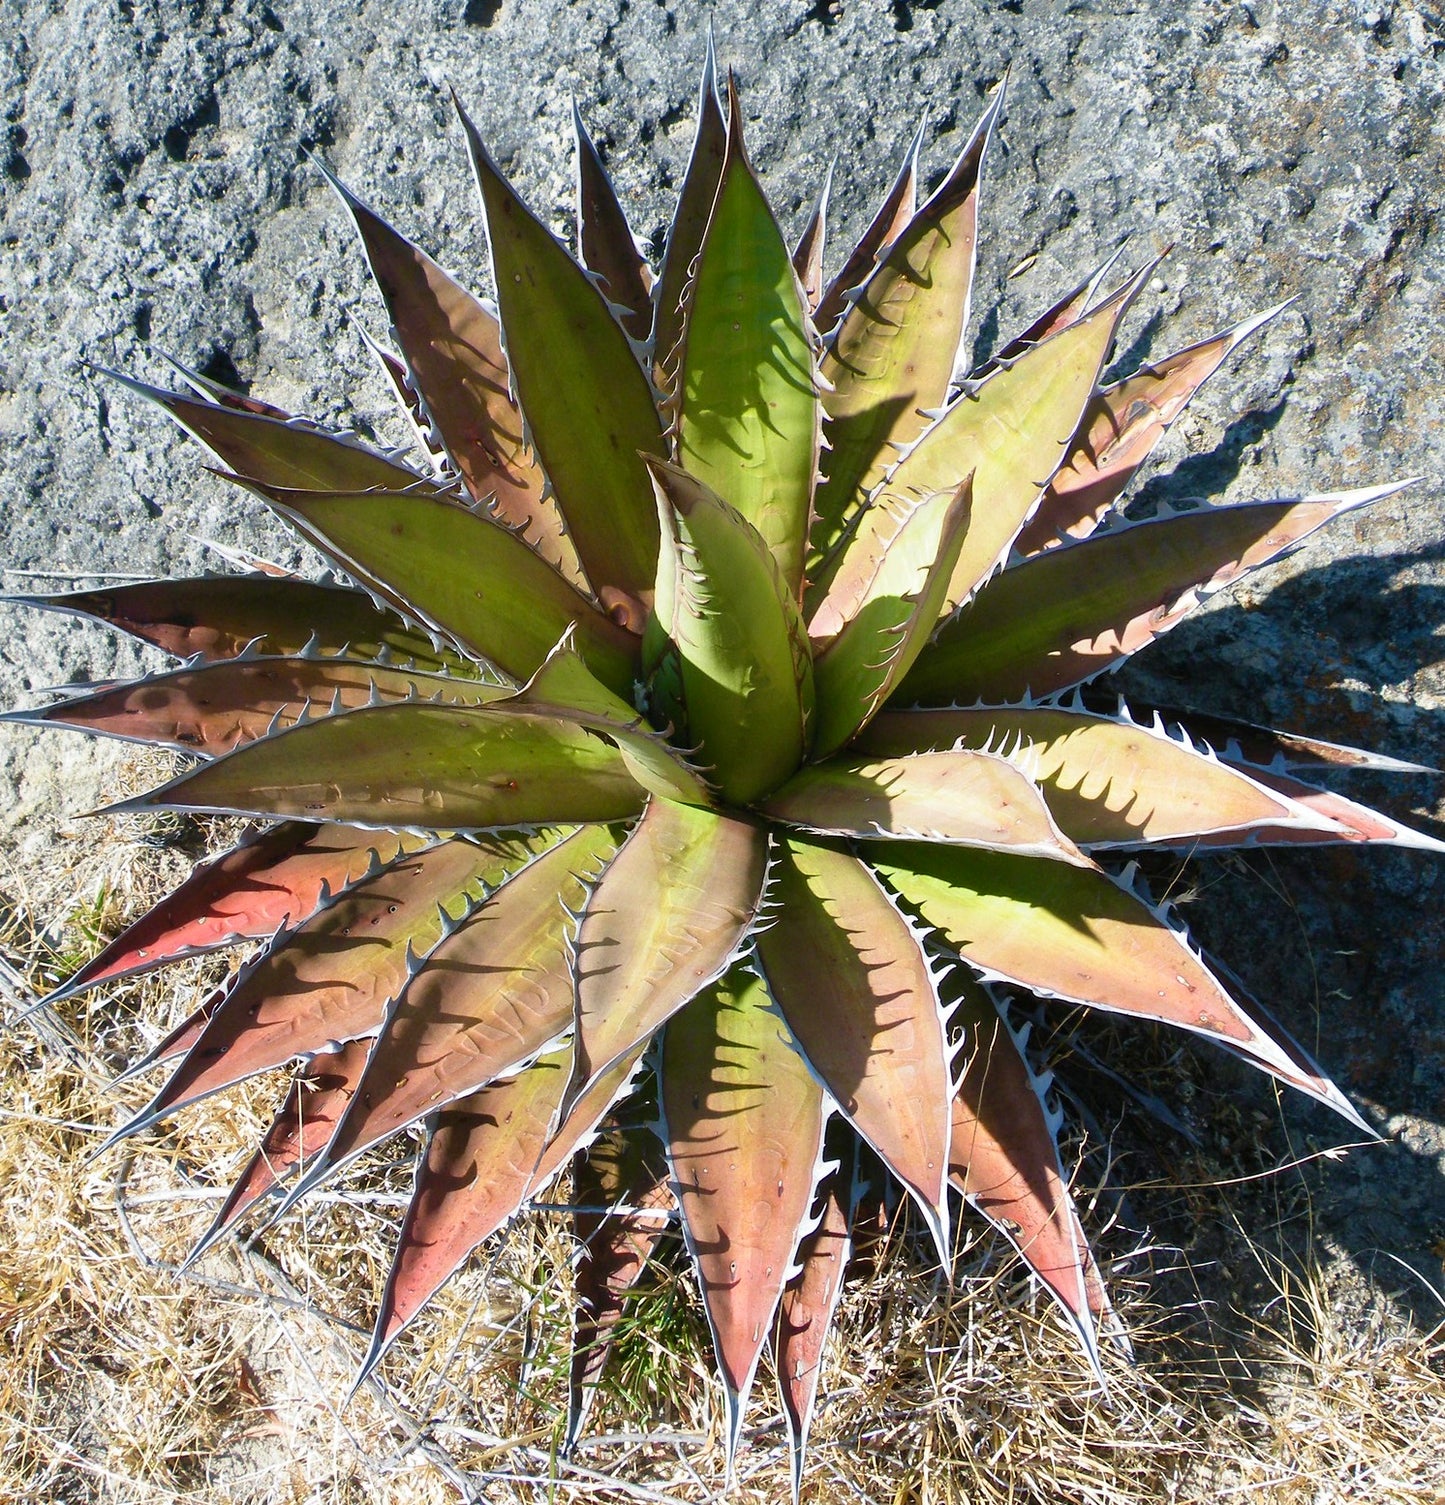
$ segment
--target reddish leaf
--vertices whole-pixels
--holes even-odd
[[[514,1214],[528,1193],[531,1176],[544,1147],[567,1078],[568,1050],[551,1053],[515,1076],[466,1097],[438,1113],[421,1162],[376,1321],[372,1341],[356,1382],[360,1384],[398,1335],[476,1248]]]
[[[660,1147],[649,1132],[633,1131],[610,1133],[576,1156],[573,1165],[573,1198],[582,1206],[573,1215],[573,1229],[582,1255],[577,1270],[567,1426],[563,1451],[571,1452],[579,1439],[630,1291],[635,1287],[662,1234],[666,1231],[674,1204]]]
[[[438,651],[427,636],[408,627],[398,615],[376,606],[364,592],[294,578],[251,575],[149,581],[58,595],[7,598],[20,604],[89,616],[186,660],[198,655],[205,661],[232,659],[250,646],[275,655],[298,654],[311,643],[318,652],[334,655],[348,651],[357,658],[375,659],[384,649],[422,669],[459,668],[469,676],[476,672],[451,654]]]
[[[351,660],[305,657],[230,660],[118,684],[34,710],[10,713],[0,719],[34,725],[55,725],[152,745],[167,745],[208,758],[223,754],[301,721],[386,702],[415,699],[448,704],[482,705],[509,693],[495,684]]]
[[[211,1227],[197,1244],[186,1261],[191,1263],[228,1232],[257,1201],[279,1185],[291,1169],[323,1151],[357,1088],[372,1042],[364,1039],[349,1042],[340,1051],[317,1056],[298,1074],[252,1160],[235,1183]]]
[[[960,1049],[965,1068],[953,1104],[950,1178],[968,1202],[1004,1233],[1059,1305],[1080,1338],[1096,1371],[1099,1366],[1088,1285],[1088,1251],[1059,1160],[1054,1130],[1039,1094],[1042,1084],[1033,1078],[1015,1039],[980,986],[964,981],[952,1020],[964,1032]],[[1104,1299],[1100,1285],[1094,1299]]]
[[[1146,364],[1136,374],[1095,394],[1084,414],[1068,454],[1055,473],[1035,513],[1015,543],[1017,552],[1025,556],[1056,546],[1063,537],[1083,538],[1095,529],[1196,392],[1240,343],[1280,312],[1282,304],[1219,335],[1186,348],[1156,364]]]
[[[652,273],[639,249],[612,184],[574,101],[573,115],[577,154],[577,211],[578,245],[582,264],[600,280],[602,290],[616,311],[620,323],[632,339],[642,343],[649,338],[652,319]]]
[[[794,1500],[799,1496],[807,1441],[816,1398],[825,1343],[841,1293],[852,1245],[850,1230],[852,1155],[850,1151],[824,1184],[822,1213],[817,1227],[803,1239],[797,1258],[798,1270],[786,1286],[779,1305],[774,1351],[780,1393],[791,1444]]]
[[[757,937],[757,950],[768,988],[811,1063],[849,1120],[918,1203],[944,1261],[948,1258],[946,1184],[951,1086],[941,1007],[933,971],[917,936],[872,873],[849,852],[785,837],[777,843],[769,895],[776,917]]]
[[[356,1095],[337,1131],[296,1193],[395,1131],[519,1068],[563,1034],[573,1020],[572,964],[573,914],[580,909],[589,884],[616,849],[616,839],[605,826],[584,826],[513,873],[454,931],[434,948],[387,1012]]]
[[[283,925],[293,926],[313,913],[326,895],[335,896],[365,876],[374,864],[385,867],[405,852],[425,844],[425,838],[339,826],[284,822],[258,830],[238,847],[196,868],[178,888],[126,929],[51,996],[54,1001],[104,982],[150,970],[173,960],[272,935]]]
[[[454,910],[527,860],[534,850],[556,839],[545,835],[480,843],[455,839],[405,857],[373,877],[353,886],[338,902],[314,916],[238,974],[178,1068],[148,1106],[118,1134],[130,1135],[200,1098],[299,1055],[308,1055],[374,1032],[410,977],[412,954],[425,955],[442,935],[444,905]]]
[[[762,981],[738,967],[669,1022],[664,1039],[660,1090],[673,1187],[681,1208],[688,1246],[697,1268],[727,1402],[727,1447],[729,1460],[735,1450],[748,1393],[811,1203],[825,1117],[822,1093],[780,1017],[771,1008]]]
[[[917,210],[916,197],[919,158],[926,120],[921,121],[906,151],[898,173],[870,223],[823,294],[813,315],[818,329],[830,334],[843,314],[850,294],[863,285],[883,251],[911,222]]]

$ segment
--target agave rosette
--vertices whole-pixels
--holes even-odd
[[[29,601],[109,622],[185,661],[170,672],[78,693],[19,718],[182,749],[198,760],[167,785],[117,808],[255,816],[254,831],[105,947],[62,995],[245,940],[265,946],[146,1059],[170,1075],[126,1135],[254,1074],[300,1062],[272,1127],[201,1245],[234,1231],[259,1204],[279,1211],[387,1136],[420,1125],[426,1137],[367,1367],[473,1250],[569,1163],[585,1210],[569,1437],[576,1437],[622,1303],[670,1216],[680,1220],[712,1329],[734,1446],[755,1368],[770,1334],[798,1469],[865,1157],[881,1162],[948,1257],[951,1191],[1003,1229],[1094,1354],[1095,1330],[1109,1316],[1056,1151],[1056,1115],[1001,1002],[1001,988],[1178,1025],[1350,1116],[1350,1104],[1276,1024],[1232,995],[1112,853],[1266,842],[1437,844],[1300,777],[1325,767],[1403,767],[1355,750],[1213,718],[1198,741],[1154,713],[1102,712],[1073,693],[1172,626],[1205,596],[1393,487],[1123,518],[1117,501],[1177,413],[1259,319],[1106,386],[1100,378],[1122,316],[1151,269],[1102,292],[1100,276],[1072,291],[971,378],[958,369],[974,268],[980,165],[1000,107],[996,99],[935,191],[918,204],[917,140],[877,215],[831,282],[823,277],[823,203],[790,252],[746,156],[735,88],[724,106],[708,59],[693,152],[660,272],[652,273],[578,119],[578,260],[525,208],[461,113],[486,217],[498,306],[479,301],[340,184],[388,310],[396,351],[374,346],[418,441],[411,455],[381,452],[194,376],[189,394],[141,387],[334,565],[320,582],[280,573],[150,582]],[[654,1128],[616,1131],[629,1092],[655,1105]]]

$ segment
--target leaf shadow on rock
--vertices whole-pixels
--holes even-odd
[[[1438,1247],[1445,1224],[1445,922],[1439,914],[1445,875],[1433,854],[1384,847],[1264,848],[1145,867],[1158,893],[1201,895],[1181,913],[1207,954],[1220,958],[1318,1060],[1389,1142],[1218,1193],[1251,1225],[1244,1201],[1301,1198],[1305,1208],[1286,1236],[1294,1256],[1337,1249],[1425,1331],[1440,1322],[1445,1279]],[[1445,541],[1421,551],[1338,559],[1286,579],[1252,605],[1224,601],[1176,628],[1115,679],[1127,699],[1237,716],[1399,756],[1436,768],[1445,766],[1445,715],[1428,704],[1385,699],[1381,693],[1442,659],[1439,624],[1445,620],[1445,586],[1422,579],[1445,563]],[[1357,1137],[1325,1110],[1289,1093],[1277,1109],[1270,1083],[1212,1051],[1199,1069],[1212,1078],[1211,1091],[1251,1117],[1265,1164],[1286,1164]],[[1431,836],[1445,839],[1445,776],[1356,773],[1318,780]],[[1412,1282],[1394,1261],[1402,1261],[1422,1278]]]

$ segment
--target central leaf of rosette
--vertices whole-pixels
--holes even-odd
[[[767,795],[796,771],[811,749],[813,700],[812,658],[799,607],[822,419],[816,373],[817,341],[786,243],[745,153],[736,87],[732,86],[724,160],[708,221],[683,300],[683,334],[675,352],[661,352],[675,393],[674,466],[649,461],[661,526],[654,610],[643,645],[650,714],[707,769],[724,802],[746,804]]]

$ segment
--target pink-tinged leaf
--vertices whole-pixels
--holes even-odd
[[[816,657],[814,667],[816,710],[813,756],[822,759],[847,744],[871,721],[926,645],[943,607],[971,518],[971,478],[953,494],[941,493],[917,506],[892,537],[852,615]]]
[[[716,195],[727,146],[727,125],[717,90],[716,63],[712,40],[709,34],[699,93],[698,116],[694,142],[667,242],[667,246],[657,285],[653,290],[655,309],[652,345],[659,384],[666,390],[671,384],[668,378],[683,330],[685,296],[692,265],[701,247]]]
[[[109,807],[111,813],[170,808],[338,821],[382,828],[411,827],[465,831],[531,826],[550,821],[610,821],[638,814],[646,798],[614,746],[569,721],[495,709],[406,703],[366,709],[297,726],[198,767],[144,796]]]
[[[236,410],[289,422],[293,417],[284,409],[207,377],[187,367],[166,352],[157,352],[203,400]]]
[[[880,759],[843,755],[805,768],[759,806],[771,817],[824,835],[917,839],[1022,853],[1067,864],[1090,865],[1072,842],[1059,830],[1032,780],[999,756],[976,751],[960,750]]]
[[[91,617],[183,659],[222,660],[236,657],[249,647],[276,655],[298,654],[310,644],[317,652],[375,659],[383,650],[426,671],[445,667],[475,676],[475,668],[436,648],[427,636],[408,627],[399,615],[377,607],[364,592],[287,577],[249,575],[149,581],[57,595],[8,597],[14,603]]]
[[[727,1452],[731,1461],[756,1366],[811,1207],[826,1115],[822,1092],[759,979],[738,967],[669,1022],[663,1043],[660,1092],[673,1189],[681,1208],[687,1245],[696,1266],[727,1401]]]
[[[920,498],[956,489],[972,475],[972,518],[944,598],[944,615],[951,614],[985,584],[1003,563],[1068,447],[1116,334],[1120,318],[1152,270],[1147,266],[1088,314],[955,399],[897,463],[857,517],[854,528],[814,577],[807,602],[811,631],[822,632],[830,618],[815,621],[825,602],[832,617],[845,620],[855,607],[856,579],[866,579],[866,572],[844,571],[856,556],[868,561],[878,549],[872,534],[892,535],[898,522]]]
[[[569,625],[575,624],[578,648],[595,673],[613,688],[629,689],[636,670],[637,640],[573,587],[519,536],[497,522],[439,492],[345,494],[251,486],[279,514],[359,582],[374,589],[409,618],[420,620],[468,653],[490,663],[515,680],[524,680],[536,670]]]
[[[202,401],[141,383],[112,370],[104,372],[129,390],[155,403],[208,449],[225,469],[259,483],[283,487],[319,490],[360,491],[372,489],[402,492],[422,479],[418,473],[363,446],[350,437],[295,420],[287,422],[231,406]]]
[[[1445,842],[1410,828],[1379,811],[1272,769],[1249,768],[1252,778],[1312,813],[1320,823],[1314,829],[1281,825],[1263,828],[1254,834],[1260,844],[1295,844],[1312,845],[1346,843],[1389,845],[1445,854]],[[1206,837],[1201,844],[1212,847],[1224,844],[1219,838]]]
[[[1071,289],[1033,321],[1025,330],[1011,339],[984,364],[969,374],[969,383],[976,383],[1017,359],[1030,348],[1075,323],[1082,317],[1093,300],[1106,274],[1117,258],[1117,252],[1108,258],[1092,276]]]
[[[544,1147],[566,1081],[569,1052],[566,1048],[547,1054],[518,1075],[485,1088],[442,1110],[437,1116],[421,1162],[376,1321],[372,1341],[356,1383],[360,1384],[400,1333],[449,1278],[459,1270],[473,1250],[508,1221],[526,1199],[532,1174]]]
[[[960,847],[871,843],[866,857],[888,884],[984,976],[1026,987],[1040,994],[1179,1027],[1217,1041],[1265,1071],[1308,1092],[1290,1055],[1237,1005],[1184,940],[1150,908],[1099,870]],[[1333,1098],[1312,1092],[1333,1107]]]
[[[650,1040],[641,1043],[594,1079],[592,1083],[575,1101],[574,1105],[560,1114],[558,1126],[553,1130],[529,1182],[528,1195],[536,1195],[557,1175],[572,1154],[594,1131],[605,1115],[629,1090]]]
[[[776,918],[756,938],[757,955],[769,990],[811,1064],[849,1120],[918,1203],[945,1264],[948,1259],[946,1183],[951,1086],[942,1012],[935,977],[917,935],[872,873],[849,852],[786,837],[778,841],[768,894]]]
[[[766,865],[767,839],[764,830],[750,821],[654,798],[587,901],[577,938],[576,1059],[567,1101],[574,1102],[585,1086],[654,1033],[673,1014],[725,971],[757,917]]]
[[[874,269],[881,254],[908,226],[917,212],[918,163],[926,124],[926,117],[919,125],[906,151],[897,175],[861,238],[849,253],[842,267],[826,288],[814,314],[816,326],[830,336],[846,308],[850,294],[861,288]]]
[[[1328,741],[1300,733],[1277,730],[1230,717],[1159,707],[1152,709],[1151,714],[1168,723],[1183,724],[1192,735],[1207,742],[1219,756],[1229,762],[1242,763],[1286,773],[1316,772],[1328,769],[1354,769],[1400,773],[1438,773],[1437,769],[1370,751]]]
[[[261,828],[234,849],[196,868],[177,889],[128,927],[52,996],[52,1002],[107,981],[144,972],[174,960],[273,935],[281,926],[294,926],[312,914],[328,895],[334,897],[366,876],[374,866],[386,867],[404,853],[425,845],[423,838],[386,832],[367,832],[342,826],[284,822]]]
[[[844,1275],[851,1251],[850,1222],[852,1155],[850,1151],[824,1185],[822,1213],[817,1227],[803,1239],[797,1257],[798,1271],[787,1284],[780,1302],[774,1342],[774,1354],[780,1394],[790,1439],[794,1501],[800,1492],[806,1447],[815,1404],[825,1342],[842,1291]]]
[[[189,1255],[188,1265],[227,1234],[258,1200],[276,1188],[294,1167],[305,1164],[324,1150],[356,1090],[372,1043],[364,1039],[350,1042],[339,1051],[315,1056],[295,1078],[278,1112],[251,1161],[234,1184],[214,1222]]]
[[[1115,525],[1084,540],[1039,554],[996,577],[969,607],[942,626],[896,694],[897,702],[1004,702],[1059,692],[1106,671],[1186,618],[1204,598],[1285,551],[1337,517],[1397,492],[1405,482],[1386,486],[1288,501],[1213,506],[1136,523]]]
[[[930,423],[925,411],[940,408],[947,399],[967,321],[975,262],[979,179],[983,155],[1003,99],[998,91],[944,182],[885,248],[830,339],[821,368],[821,388],[827,419],[826,473],[816,492],[814,546],[828,548],[846,521],[896,462],[899,450],[917,440]],[[928,491],[955,490],[970,466]]]
[[[33,710],[14,712],[0,718],[23,724],[60,726],[152,745],[170,746],[208,759],[308,719],[387,702],[414,699],[453,704],[483,705],[508,693],[504,688],[479,681],[348,660],[305,657],[231,660],[122,683]]]
[[[830,164],[813,210],[795,247],[792,258],[794,271],[803,290],[805,303],[810,314],[815,314],[823,294],[823,270],[827,225],[827,213],[833,170]]]
[[[1282,304],[1212,338],[1192,345],[1155,364],[1145,364],[1137,373],[1096,393],[1084,414],[1068,454],[1050,482],[1038,509],[1015,543],[1018,553],[1025,556],[1056,546],[1063,537],[1083,538],[1093,532],[1196,392],[1242,341],[1275,317],[1286,305]]]
[[[394,394],[401,412],[411,430],[415,443],[427,460],[433,480],[444,484],[453,472],[453,465],[404,361],[374,338],[358,320],[355,324],[356,331],[378,364]]]
[[[1194,749],[1190,743],[1129,719],[1047,707],[885,712],[864,732],[852,751],[894,757],[936,749],[994,750],[1032,778],[1060,829],[1083,847],[1193,843],[1203,836],[1224,844],[1244,843],[1263,830],[1283,826],[1298,830],[1325,829],[1325,825],[1297,803],[1270,791],[1255,777]]]
[[[615,310],[622,327],[635,342],[648,341],[652,319],[652,273],[641,253],[605,168],[574,101],[573,116],[576,141],[578,245],[582,264],[600,281],[602,291]]]
[[[483,205],[506,353],[515,394],[527,417],[528,431],[585,571],[606,608],[640,631],[656,558],[657,524],[642,454],[661,455],[666,447],[651,384],[600,291],[548,228],[529,210],[499,170],[458,101],[457,106]]]
[[[556,505],[544,495],[544,477],[526,439],[523,418],[510,393],[508,368],[497,318],[423,252],[385,222],[318,163],[355,222],[412,382],[424,405],[424,412],[471,497],[488,501],[494,515],[523,534],[527,541],[576,585],[586,586]],[[345,490],[344,485],[311,488]]]
[[[952,1020],[962,1031],[960,1055],[965,1067],[953,1102],[950,1178],[967,1202],[1004,1233],[1061,1309],[1083,1343],[1095,1370],[1099,1365],[1089,1288],[1087,1248],[1060,1163],[1054,1129],[1040,1096],[1041,1082],[1033,1077],[1015,1039],[982,988],[971,982],[964,983]],[[1094,1300],[1106,1301],[1096,1276]]]
[[[425,956],[444,934],[446,907],[454,913],[558,838],[552,831],[530,837],[478,842],[455,839],[406,856],[373,877],[356,884],[334,904],[314,915],[238,974],[176,1071],[147,1107],[119,1133],[132,1134],[192,1102],[295,1057],[309,1055],[375,1032],[411,976],[414,956]]]
[[[606,826],[584,826],[510,876],[433,949],[385,1015],[358,1091],[325,1151],[296,1190],[296,1196],[348,1160],[403,1127],[517,1069],[555,1041],[569,1028],[573,1017],[572,944],[576,928],[574,918],[600,868],[616,851],[617,841]]]
[[[635,1131],[610,1133],[576,1156],[573,1167],[573,1198],[582,1206],[573,1216],[573,1231],[582,1254],[577,1271],[565,1452],[574,1449],[596,1393],[628,1294],[640,1279],[661,1235],[666,1231],[674,1204],[660,1147],[650,1133]]]

